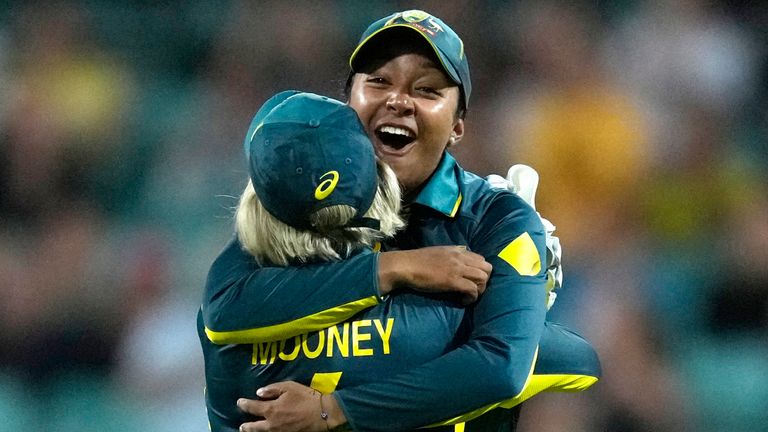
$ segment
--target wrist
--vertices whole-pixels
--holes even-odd
[[[383,252],[379,253],[378,268],[378,279],[379,293],[381,297],[388,295],[394,290],[398,282],[398,257],[401,252],[397,251],[392,251],[390,252]]]
[[[325,422],[328,430],[331,431],[337,432],[350,430],[346,417],[340,407],[334,396],[331,394],[321,394],[320,398],[321,406],[321,416]]]

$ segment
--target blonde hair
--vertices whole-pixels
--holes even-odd
[[[399,215],[401,196],[400,188],[394,172],[383,162],[377,161],[378,187],[372,204],[364,216],[381,221],[379,230],[368,228],[353,228],[344,226],[355,216],[357,210],[347,205],[334,205],[322,209],[309,216],[315,231],[298,230],[278,220],[265,209],[256,193],[250,180],[241,196],[235,216],[235,227],[237,235],[244,249],[252,255],[260,263],[268,262],[277,265],[285,266],[293,262],[303,263],[312,260],[337,260],[362,247],[372,247],[378,240],[392,236],[406,224]]]

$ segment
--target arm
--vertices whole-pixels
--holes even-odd
[[[544,254],[544,228],[529,206],[501,206],[486,217],[500,221],[483,232],[476,233],[474,243],[494,267],[488,290],[469,313],[473,329],[468,342],[430,362],[377,382],[337,390],[329,400],[336,401],[343,411],[335,417],[329,417],[329,426],[346,423],[355,430],[406,430],[438,422],[445,424],[466,420],[500,405],[502,401],[521,395],[531,373],[545,316],[545,279],[541,261]],[[288,418],[284,412],[296,403],[297,383],[277,383],[260,389],[261,396],[274,401],[242,401],[241,409],[267,419],[243,425],[243,430],[256,431],[267,425],[279,429]],[[310,420],[318,416],[317,409],[304,413]],[[290,417],[295,419],[295,410]]]
[[[602,373],[599,358],[595,350],[589,342],[563,325],[546,321],[539,345],[539,353],[534,371],[524,391],[514,398],[503,402],[501,406],[505,408],[510,408],[523,402],[541,392],[580,392],[589,388],[600,379]]]
[[[544,228],[530,206],[512,208],[501,206],[494,213],[505,214],[495,226],[485,233],[479,233],[473,242],[494,268],[487,290],[472,310],[472,333],[467,343],[437,359],[418,367],[381,381],[360,386],[338,390],[334,394],[354,430],[407,429],[443,421],[476,409],[491,409],[503,400],[515,397],[522,392],[532,370],[545,315],[545,275],[541,261],[545,255]],[[533,256],[539,263],[538,269],[532,272],[532,261],[524,258]],[[392,412],[398,413],[395,419],[391,416]]]
[[[516,164],[509,168],[506,178],[492,173],[486,179],[493,187],[511,191],[519,196],[535,209],[535,197],[539,179],[537,171],[531,167],[521,164]],[[557,228],[547,219],[540,217],[546,231],[547,261],[546,259],[547,275],[548,309],[552,308],[557,296],[556,290],[562,286],[563,277],[561,259],[562,252],[559,239],[554,233]]]
[[[238,241],[234,238],[214,262],[209,272],[202,307],[206,334],[211,341],[218,344],[241,343],[276,340],[311,330],[327,327],[323,322],[346,319],[357,311],[377,303],[379,296],[376,277],[378,261],[374,253],[362,253],[342,262],[308,265],[292,267],[275,267],[261,266],[246,252],[242,250]]]
[[[342,261],[290,267],[261,266],[233,239],[213,264],[209,273],[202,307],[206,336],[213,342],[219,344],[263,342],[283,339],[303,333],[322,329],[345,320],[361,310],[375,305],[380,299],[401,285],[409,284],[426,291],[446,291],[458,293],[465,303],[473,301],[484,291],[491,268],[481,256],[456,247],[434,247],[415,250],[378,253],[364,252]]]

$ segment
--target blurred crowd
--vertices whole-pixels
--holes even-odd
[[[52,2],[1,1],[0,10],[0,415],[0,431],[47,430],[206,431],[201,355],[194,325],[208,266],[231,235],[233,208],[247,178],[241,143],[251,117],[264,100],[277,91],[294,88],[340,97],[348,66],[345,60],[368,22],[398,10],[420,7],[441,17],[463,36],[474,82],[465,138],[453,151],[463,166],[481,175],[504,172],[512,163],[528,163],[540,172],[537,209],[556,224],[564,249],[565,283],[549,316],[574,327],[595,344],[604,366],[604,378],[585,394],[544,394],[526,404],[520,431],[755,431],[768,425],[768,8],[755,2],[689,0],[555,1],[402,2],[312,1],[172,2],[83,0]]]

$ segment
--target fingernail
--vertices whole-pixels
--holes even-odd
[[[245,403],[245,400],[241,398],[237,400],[237,405],[238,407],[242,407]]]
[[[263,388],[259,388],[258,390],[257,388],[256,394],[257,396],[262,397],[264,392]]]

